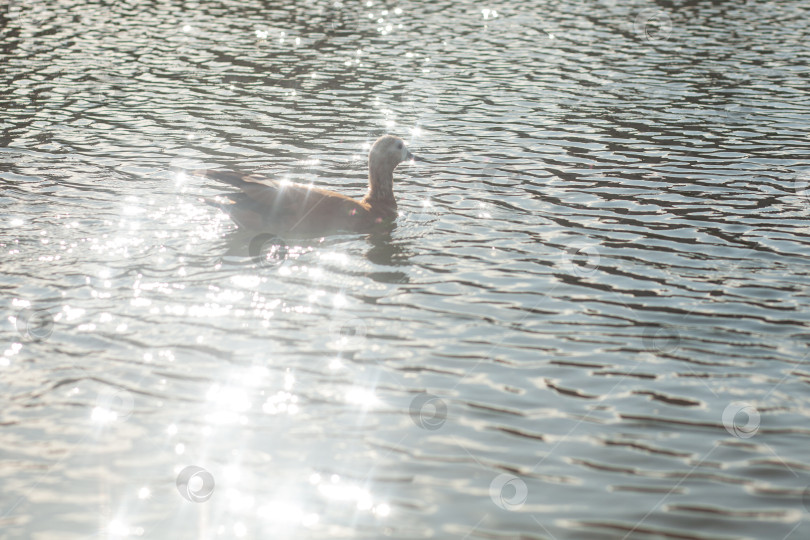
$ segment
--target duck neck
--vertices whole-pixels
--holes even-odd
[[[383,206],[391,206],[396,207],[396,203],[393,192],[393,171],[389,171],[371,170],[369,177],[369,189],[363,200],[372,206],[376,205]]]

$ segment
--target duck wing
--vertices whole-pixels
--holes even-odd
[[[379,223],[369,206],[338,193],[302,184],[272,180],[252,175],[245,175],[228,171],[195,171],[195,173],[241,189],[243,197],[230,195],[228,203],[218,201],[215,205],[230,215],[237,224],[246,228],[290,234],[325,234],[343,231],[364,232]]]

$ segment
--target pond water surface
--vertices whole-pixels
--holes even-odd
[[[273,1],[10,1],[0,11],[0,539],[155,538],[159,539],[272,538],[802,539],[810,537],[810,331],[810,57],[807,2],[590,0],[489,2]],[[314,184],[357,197],[364,193],[367,147],[382,133],[399,134],[424,161],[396,169],[400,217],[389,235],[343,235],[288,242],[284,259],[251,257],[250,236],[201,199],[228,189],[182,170],[221,167]]]

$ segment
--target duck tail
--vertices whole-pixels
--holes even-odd
[[[235,172],[219,170],[199,169],[187,171],[187,174],[202,177],[208,178],[239,188],[243,187],[247,183],[243,175]]]
[[[226,201],[219,197],[202,197],[199,199],[206,204],[216,208],[226,213],[226,214],[230,214],[230,209],[229,207],[233,204],[232,201]]]

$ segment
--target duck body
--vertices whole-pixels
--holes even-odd
[[[371,204],[365,200],[358,201],[336,192],[297,183],[276,181],[224,171],[205,174],[216,180],[239,188],[242,192],[205,201],[227,213],[239,226],[246,229],[292,235],[315,235],[327,232],[365,232],[391,224],[397,217],[396,202]]]
[[[390,227],[397,218],[397,205],[393,193],[393,170],[402,161],[413,158],[401,139],[386,134],[376,141],[369,154],[369,189],[364,198],[359,201],[338,193],[309,185],[269,179],[227,171],[193,171],[195,173],[238,188],[240,192],[205,200],[226,213],[242,228],[281,235],[308,236],[348,232],[365,233]]]

